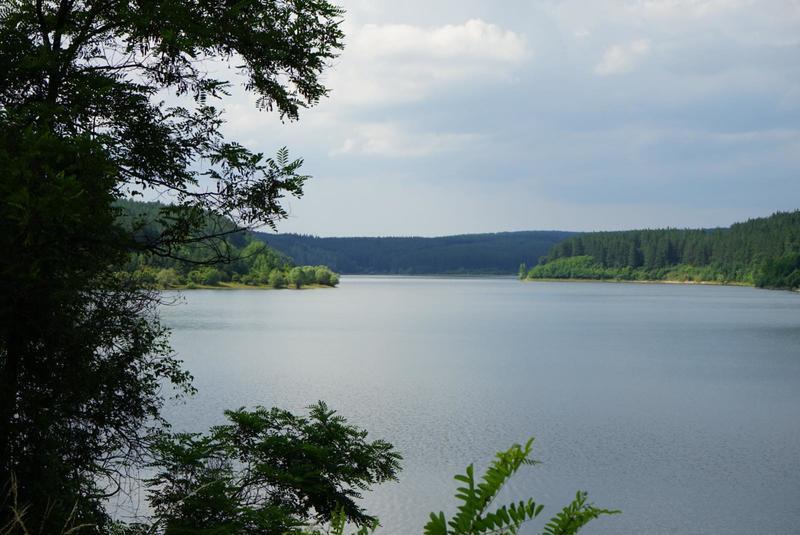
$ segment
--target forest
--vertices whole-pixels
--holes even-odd
[[[511,275],[516,273],[518,264],[522,260],[532,266],[555,244],[576,234],[562,231],[521,231],[436,237],[321,237],[293,234],[277,234],[258,232],[254,235],[301,264],[325,264],[338,273],[348,274],[490,274]]]
[[[134,278],[139,282],[161,289],[212,287],[231,287],[266,286],[277,289],[319,285],[333,287],[339,284],[339,275],[324,265],[296,265],[291,258],[269,247],[253,237],[253,233],[238,229],[230,219],[203,214],[204,224],[198,229],[203,239],[196,242],[185,243],[165,254],[161,255],[144,252],[132,254],[119,271]],[[132,232],[139,243],[151,243],[161,237],[166,227],[161,220],[165,205],[157,202],[141,202],[121,199],[117,204],[121,225]],[[216,241],[207,237],[216,235]]]
[[[800,211],[774,213],[770,217],[751,219],[727,228],[705,229],[669,229],[587,233],[572,237],[553,246],[540,264],[530,269],[524,264],[520,269],[520,277],[530,279],[571,279],[680,281],[747,284],[767,288],[800,288]]]

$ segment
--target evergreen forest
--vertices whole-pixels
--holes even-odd
[[[514,275],[521,260],[532,265],[555,244],[576,234],[571,232],[557,231],[520,231],[480,234],[470,234],[436,237],[322,237],[293,234],[275,234],[258,232],[254,235],[271,246],[302,264],[321,264],[329,266],[334,271],[345,274],[388,274],[411,275],[447,274],[480,275]]]
[[[727,228],[639,230],[611,232],[593,232],[574,236],[553,246],[539,264],[529,269],[526,265],[520,266],[520,277],[530,279],[578,279],[701,282],[754,285],[758,287],[794,289],[800,287],[800,211],[774,213],[770,217],[750,219]]]

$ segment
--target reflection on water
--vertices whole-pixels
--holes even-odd
[[[510,494],[535,497],[551,515],[581,488],[599,505],[623,509],[624,515],[596,521],[586,533],[800,533],[800,295],[732,287],[574,283],[521,283],[512,279],[345,277],[339,289],[295,291],[185,291],[185,304],[164,308],[163,317],[173,330],[173,345],[194,376],[199,393],[185,404],[169,407],[168,416],[177,429],[199,431],[221,421],[224,408],[274,404],[297,411],[321,398],[357,424],[398,446],[405,458],[400,483],[383,486],[367,497],[370,510],[381,517],[387,533],[419,533],[429,511],[451,508],[455,474],[472,461],[483,466],[496,451],[534,435],[541,466],[522,473],[511,485]]]

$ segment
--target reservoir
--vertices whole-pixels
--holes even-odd
[[[194,378],[197,395],[164,411],[177,431],[202,431],[223,421],[223,409],[275,405],[298,412],[320,399],[355,424],[394,444],[404,457],[399,482],[382,485],[364,497],[369,512],[380,517],[384,534],[420,534],[430,511],[454,511],[454,475],[473,462],[480,471],[496,452],[535,436],[534,455],[543,464],[521,470],[498,502],[531,497],[545,505],[542,518],[554,515],[582,489],[597,506],[621,509],[623,514],[594,521],[582,532],[589,534],[800,533],[800,294],[723,286],[594,283],[521,282],[507,278],[343,277],[339,288],[311,290],[197,290],[181,292],[179,304],[162,308],[163,321],[172,329],[172,345]],[[533,523],[524,533],[539,533],[543,522]]]

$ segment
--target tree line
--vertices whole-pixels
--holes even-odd
[[[759,287],[780,288],[796,288],[800,286],[800,211],[776,213],[769,217],[752,219],[727,228],[707,229],[668,229],[586,233],[568,239],[552,247],[540,264],[530,269],[521,265],[520,274],[521,278],[557,278],[685,281],[752,284]]]
[[[207,239],[175,246],[168,255],[161,255],[146,251],[132,254],[119,270],[134,278],[140,283],[154,286],[160,289],[207,287],[242,285],[247,286],[268,286],[274,288],[299,288],[312,285],[335,286],[339,284],[339,275],[325,265],[299,266],[289,257],[267,246],[262,242],[254,238],[252,232],[241,230],[230,220],[206,214],[203,226],[197,229],[200,236],[218,235],[218,239],[211,244]],[[156,239],[164,233],[164,224],[160,221],[165,204],[155,202],[146,203],[130,200],[122,200],[115,203],[120,212],[118,217],[122,225],[133,233],[141,243]]]
[[[257,237],[273,248],[289,256],[300,264],[323,264],[340,273],[349,274],[388,274],[411,275],[444,274],[487,274],[514,275],[520,260],[532,265],[555,244],[575,234],[559,231],[521,231],[434,237],[321,237],[307,235],[287,234],[255,233]]]

